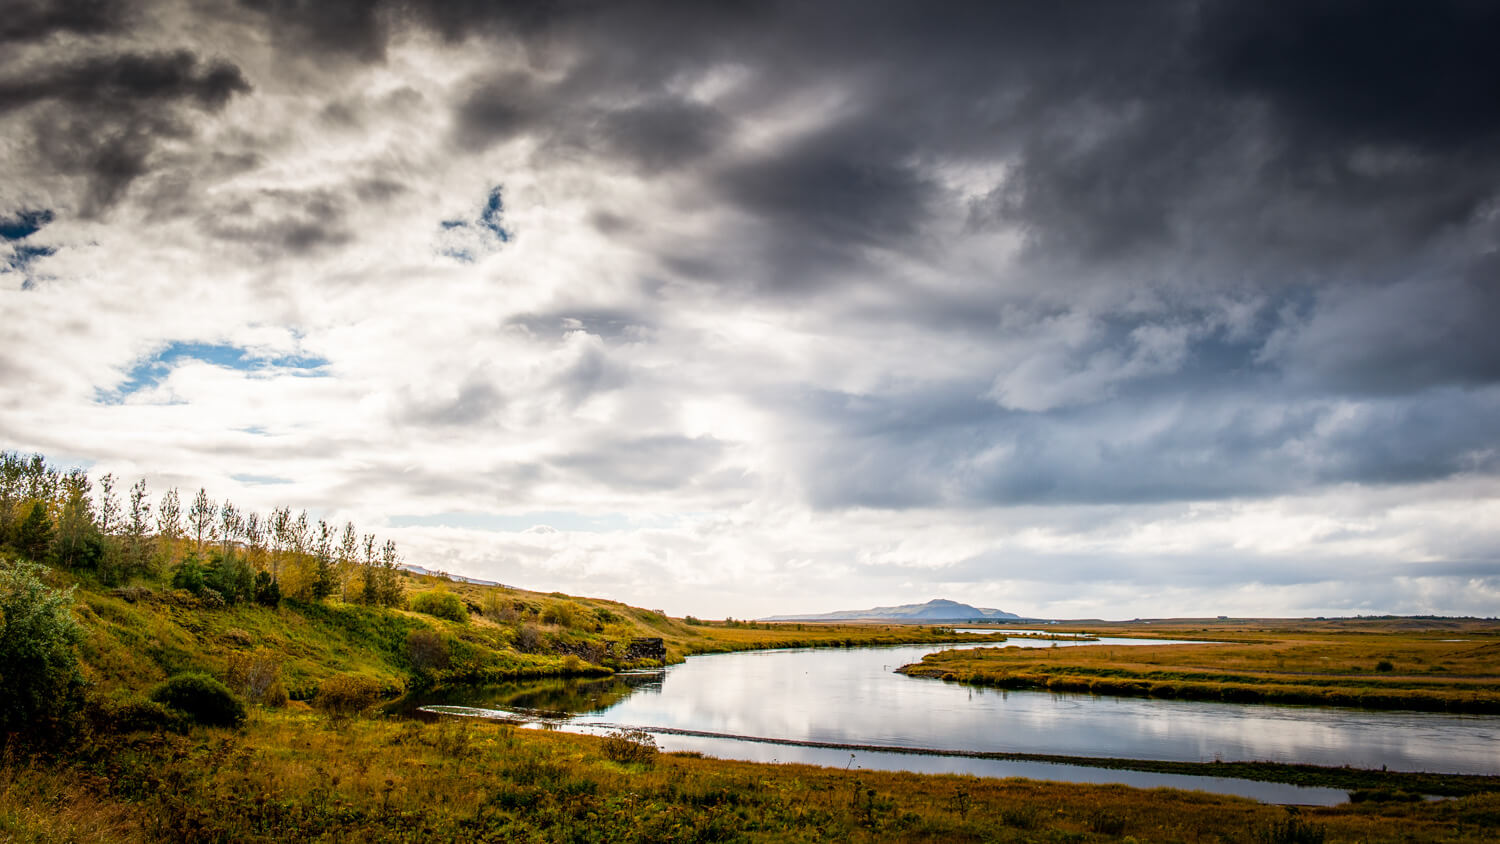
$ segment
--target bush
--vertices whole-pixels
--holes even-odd
[[[138,698],[119,700],[96,700],[89,703],[88,716],[97,731],[120,733],[169,730],[176,732],[184,732],[188,721],[176,711],[159,702]]]
[[[435,631],[423,629],[414,629],[407,636],[408,655],[414,670],[423,673],[436,670],[446,669],[450,663],[450,649],[448,639]]]
[[[282,599],[279,583],[267,572],[262,571],[256,574],[253,590],[253,599],[256,603],[266,607],[273,608],[278,607]]]
[[[244,705],[222,682],[205,674],[195,673],[185,673],[173,677],[153,690],[149,698],[184,714],[201,725],[234,727],[242,724],[247,716]]]
[[[411,597],[410,604],[412,610],[437,617],[451,620],[460,623],[468,623],[468,613],[462,601],[454,593],[430,591],[416,594]]]
[[[1391,672],[1394,668],[1393,663],[1388,660],[1380,660],[1375,667],[1376,672]]]
[[[514,649],[523,653],[535,653],[540,651],[542,646],[542,637],[537,627],[529,622],[522,625],[516,632],[513,644]]]
[[[190,553],[174,570],[171,586],[175,589],[185,590],[196,595],[201,592],[205,585],[205,573],[196,553]]]
[[[7,734],[19,731],[45,743],[66,736],[82,704],[83,678],[79,672],[75,648],[84,634],[68,609],[73,593],[46,586],[41,577],[44,567],[32,562],[0,562],[0,745],[5,743]]]
[[[251,702],[274,707],[282,706],[288,701],[288,694],[281,676],[281,659],[277,653],[267,648],[261,648],[251,653],[232,653],[228,658],[227,675],[228,685]]]
[[[379,682],[367,676],[356,674],[343,674],[328,679],[320,683],[317,694],[313,701],[315,707],[333,717],[347,717],[370,707],[381,698],[383,687]]]
[[[212,554],[210,563],[204,573],[204,585],[217,591],[228,604],[235,604],[253,599],[256,573],[243,558],[232,555],[226,557],[217,551]]]
[[[577,618],[577,612],[574,604],[567,601],[549,603],[543,612],[541,617],[543,622],[569,628],[576,626]]]
[[[611,731],[604,739],[603,751],[606,757],[617,763],[639,763],[647,765],[654,763],[659,750],[654,738],[644,730],[622,730]]]

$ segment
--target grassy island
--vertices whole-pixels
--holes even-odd
[[[1500,713],[1500,623],[1479,620],[1419,619],[1348,619],[1329,621],[1178,622],[1088,627],[1088,631],[1110,635],[1210,640],[1195,644],[1037,648],[998,647],[936,653],[899,670],[907,675],[1001,688],[1250,703],[1276,703],[1478,713]]]

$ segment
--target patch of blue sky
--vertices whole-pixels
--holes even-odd
[[[25,271],[36,258],[49,256],[56,253],[56,249],[52,247],[19,244],[12,247],[11,254],[3,259],[6,269],[16,271]]]
[[[439,255],[465,263],[472,263],[497,249],[512,239],[512,234],[503,224],[504,207],[502,187],[498,185],[490,189],[476,216],[460,216],[440,220],[438,240],[436,250]]]
[[[233,474],[229,477],[238,482],[253,485],[275,485],[292,483],[291,479],[276,476],[249,474]]]
[[[225,344],[186,342],[172,342],[155,354],[137,361],[124,380],[111,392],[100,391],[99,400],[105,403],[119,403],[123,398],[141,390],[158,384],[167,377],[175,366],[185,360],[198,360],[214,366],[246,372],[271,372],[309,377],[327,376],[323,369],[329,362],[324,358],[301,355],[264,355],[242,347]]]
[[[426,515],[396,515],[389,520],[392,527],[446,527],[497,532],[520,532],[539,527],[549,527],[560,531],[597,533],[618,532],[640,527],[640,522],[623,514],[614,513],[595,515],[566,511],[541,511],[519,514],[468,512],[448,512]]]
[[[495,186],[489,193],[484,207],[479,218],[481,226],[490,231],[503,242],[509,242],[511,234],[501,225],[501,218],[504,212],[502,186]]]
[[[23,210],[13,217],[0,217],[0,238],[9,241],[21,240],[35,233],[54,219],[54,215],[52,211],[45,209],[39,210]]]

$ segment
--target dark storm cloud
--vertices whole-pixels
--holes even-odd
[[[8,72],[0,77],[0,117],[15,112],[29,121],[33,156],[50,170],[86,179],[82,211],[94,215],[117,202],[128,186],[150,170],[149,160],[161,138],[191,135],[179,107],[211,112],[222,108],[231,96],[249,91],[250,85],[235,65],[221,61],[204,61],[190,50],[165,52],[111,54]]]
[[[130,21],[133,4],[116,0],[13,0],[5,5],[4,16],[0,18],[0,44],[40,40],[57,33],[68,33],[87,36],[92,36],[116,32],[126,28]]]
[[[823,510],[857,506],[896,508],[976,505],[1152,503],[1285,494],[1332,484],[1403,484],[1500,470],[1494,450],[1493,420],[1500,417],[1500,403],[1495,396],[1455,390],[1370,402],[1356,410],[1331,401],[1288,402],[1272,393],[1275,386],[1262,377],[1203,387],[1195,402],[1186,402],[1178,392],[1132,391],[1105,403],[1043,413],[1008,412],[976,396],[980,385],[932,386],[915,395],[855,396],[830,393],[784,397],[781,408],[801,429],[829,431],[797,455],[809,502]]]

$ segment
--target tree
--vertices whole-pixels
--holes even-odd
[[[16,527],[22,517],[19,511],[24,490],[22,482],[25,469],[25,461],[18,453],[7,451],[0,453],[0,545],[8,544],[12,541]]]
[[[166,547],[166,555],[168,564],[174,557],[178,539],[182,536],[181,505],[179,494],[176,487],[167,491],[163,496],[157,511],[158,538]]]
[[[315,559],[314,575],[311,587],[312,597],[316,600],[321,600],[330,596],[335,588],[335,573],[333,557],[332,529],[324,519],[318,521],[318,533],[314,551]]]
[[[236,507],[226,499],[220,511],[221,527],[222,554],[226,559],[231,555],[233,543],[241,534],[243,527],[243,519]]]
[[[252,512],[244,518],[243,533],[246,544],[247,555],[252,565],[258,569],[264,568],[263,554],[265,546],[265,524],[258,513]]]
[[[79,673],[75,648],[84,635],[69,611],[73,591],[50,588],[41,580],[43,566],[22,561],[0,562],[0,745],[18,733],[43,742],[63,738],[82,701],[83,678]]]
[[[97,568],[103,557],[103,546],[99,531],[95,523],[92,505],[89,498],[90,483],[85,473],[80,470],[73,470],[62,480],[61,485],[65,497],[59,515],[55,539],[57,560],[63,565],[72,568]],[[107,580],[111,580],[111,572],[105,572]]]
[[[340,586],[340,596],[342,601],[348,602],[348,585],[358,565],[358,556],[359,542],[354,523],[346,521],[338,547],[337,555],[338,563],[338,578]]]
[[[288,507],[273,509],[270,521],[270,528],[272,571],[273,580],[279,580],[279,564],[284,553],[290,546],[291,526],[290,512]]]
[[[99,480],[98,527],[101,534],[106,537],[112,537],[120,527],[120,503],[114,491],[115,479],[112,473],[105,473]]]
[[[149,556],[149,541],[148,537],[151,505],[147,498],[146,483],[145,479],[141,479],[131,487],[128,499],[128,520],[126,526],[128,567],[135,570],[145,570]]]
[[[188,523],[191,533],[195,540],[197,553],[201,554],[204,548],[205,539],[209,536],[212,529],[215,510],[215,504],[207,497],[205,488],[200,488],[188,512]]]
[[[46,558],[51,548],[54,532],[54,528],[45,501],[34,499],[28,513],[17,529],[16,547],[21,554],[31,560],[39,562]]]
[[[405,603],[404,590],[399,579],[399,568],[401,561],[396,544],[391,540],[387,540],[383,547],[379,583],[379,591],[380,603],[385,606],[397,607]]]

